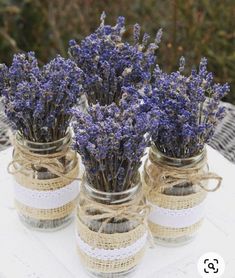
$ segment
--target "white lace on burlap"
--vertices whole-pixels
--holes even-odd
[[[90,257],[100,260],[108,261],[113,260],[111,261],[125,259],[133,256],[136,254],[145,246],[148,234],[147,231],[145,234],[131,245],[117,249],[103,249],[95,248],[91,246],[82,240],[78,233],[76,233],[77,237],[77,242],[79,247],[84,253]]]
[[[22,186],[18,183],[14,181],[14,185],[15,199],[19,202],[29,207],[40,209],[53,209],[64,206],[74,200],[78,196],[79,190],[79,182],[76,180],[71,183],[61,188],[54,190],[41,191],[37,190],[33,190],[29,188]]]
[[[149,220],[153,223],[162,226],[172,228],[183,228],[188,227],[195,224],[204,218],[205,212],[205,199],[203,202],[196,206],[188,208],[182,209],[169,209],[158,206],[156,204],[152,204],[152,208],[153,208],[149,216]]]

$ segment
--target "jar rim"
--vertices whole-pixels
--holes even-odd
[[[195,162],[199,162],[204,159],[204,158],[206,155],[206,145],[204,145],[203,149],[197,154],[193,156],[184,158],[179,158],[171,156],[169,156],[165,154],[157,148],[155,144],[152,144],[151,147],[152,152],[157,155],[157,157],[167,162],[169,162],[169,165],[175,165],[175,166],[184,164],[185,166]]]
[[[141,179],[139,178],[137,183],[133,183],[134,186],[130,187],[130,188],[123,191],[117,192],[108,192],[97,189],[88,182],[85,173],[83,177],[84,181],[84,186],[85,190],[96,196],[97,199],[105,201],[108,200],[113,199],[112,204],[117,204],[121,202],[123,202],[139,192],[140,192],[141,188]],[[125,196],[127,197],[122,197]],[[120,200],[119,198],[120,196]]]
[[[57,140],[49,142],[44,142],[46,143],[40,142],[35,142],[24,138],[20,132],[18,132],[15,134],[16,142],[21,146],[26,148],[31,152],[41,154],[45,154],[46,151],[48,155],[48,152],[54,153],[59,152],[67,146],[71,146],[70,145],[72,141],[72,132],[70,128],[67,129],[65,136]]]
[[[72,134],[71,128],[68,128],[66,132],[64,137],[61,138],[54,141],[47,142],[43,142],[31,141],[23,137],[23,135],[18,131],[17,130],[15,137],[16,135],[16,139],[20,139],[27,143],[28,144],[34,145],[45,146],[45,145],[48,146],[53,145],[59,143],[65,139],[66,138],[70,137]]]

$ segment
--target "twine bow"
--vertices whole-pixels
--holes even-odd
[[[71,160],[77,160],[76,152],[68,149],[68,147],[63,149],[64,150],[51,154],[39,154],[31,152],[26,146],[20,145],[15,139],[14,144],[14,157],[12,161],[8,165],[7,169],[10,174],[14,175],[18,173],[23,173],[23,171],[29,169],[33,167],[35,168],[39,167],[44,168],[56,176],[65,178],[71,180],[82,180],[79,178],[73,177],[69,177],[68,173],[65,173],[65,167],[61,161],[65,156]]]
[[[139,224],[147,225],[147,220],[150,210],[150,206],[144,203],[143,198],[143,193],[141,192],[138,197],[134,200],[132,200],[127,203],[119,205],[112,205],[102,204],[97,202],[86,196],[84,193],[80,192],[80,197],[83,201],[81,206],[81,204],[78,205],[79,215],[82,219],[86,221],[99,220],[103,220],[98,232],[101,233],[104,229],[107,224],[114,218],[118,221],[118,220],[125,219],[135,221]],[[91,214],[91,208],[95,213],[96,214]]]
[[[86,222],[94,220],[103,220],[99,229],[98,233],[102,232],[107,224],[115,218],[117,222],[119,220],[126,219],[132,221],[136,221],[138,225],[144,225],[148,233],[151,246],[153,246],[153,238],[148,225],[148,217],[151,209],[151,205],[146,204],[145,201],[143,190],[140,190],[135,198],[123,204],[118,204],[112,205],[100,203],[92,199],[83,192],[83,190],[81,189],[79,198],[82,200],[78,205],[79,218]],[[84,176],[83,178],[81,188],[84,186]],[[94,214],[91,213],[94,212]]]
[[[204,169],[207,165],[206,156],[198,163],[196,165],[184,167],[176,167],[163,164],[159,162],[155,159],[154,155],[150,150],[149,158],[153,163],[156,169],[147,167],[147,160],[144,166],[147,177],[151,182],[151,186],[148,191],[154,192],[156,190],[160,190],[168,188],[185,183],[189,183],[200,186],[204,190],[207,192],[213,192],[219,189],[220,185],[221,187],[222,178],[216,174],[211,172],[205,172]],[[213,180],[217,181],[215,188],[210,189],[202,184],[202,181],[208,181]],[[150,194],[150,192],[147,193]]]

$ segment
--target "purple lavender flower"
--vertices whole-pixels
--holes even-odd
[[[116,26],[105,25],[105,14],[103,13],[101,17],[101,23],[98,29],[93,33],[81,41],[80,45],[73,40],[70,41],[70,45],[69,52],[70,56],[84,72],[86,79],[84,84],[84,88],[89,104],[94,104],[98,102],[102,105],[110,104],[114,102],[118,105],[123,93],[123,87],[135,87],[135,89],[141,89],[145,84],[149,82],[151,75],[151,70],[156,61],[155,51],[159,46],[162,30],[159,31],[154,43],[148,44],[149,36],[145,33],[140,43],[140,26],[135,23],[133,33],[134,41],[133,45],[127,42],[123,41],[123,35],[125,31],[125,17],[118,17]]]
[[[62,138],[66,132],[71,118],[70,109],[76,104],[81,91],[82,72],[73,61],[64,59],[59,56],[40,69],[36,60],[34,53],[30,52],[26,54],[19,54],[14,56],[12,65],[8,68],[4,65],[0,65],[0,88],[4,96],[5,112],[8,118],[12,123],[17,131],[18,129],[26,139],[39,142],[50,142]]]
[[[229,89],[228,84],[213,84],[213,75],[207,71],[207,60],[204,58],[200,61],[199,70],[193,69],[190,75],[186,76],[182,74],[185,62],[181,57],[179,71],[168,74],[161,71],[157,65],[154,71],[152,78],[152,89],[145,98],[145,101],[152,110],[152,122],[151,132],[152,140],[158,149],[169,156],[180,158],[190,157],[200,153],[204,146],[213,136],[216,124],[222,119],[225,113],[225,108],[220,106],[220,100],[228,93]]]
[[[79,153],[85,166],[88,182],[98,189],[103,191],[112,192],[119,192],[129,188],[135,183],[143,154],[149,141],[149,137],[145,136],[148,129],[148,113],[143,111],[139,104],[131,105],[127,108],[121,101],[120,107],[113,103],[107,106],[101,106],[97,104],[89,108],[87,113],[83,113],[78,111],[74,111],[76,121],[74,125],[75,137],[75,148]]]

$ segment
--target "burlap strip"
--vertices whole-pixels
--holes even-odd
[[[77,228],[79,236],[82,240],[94,248],[94,252],[96,252],[96,249],[114,250],[118,253],[119,249],[128,247],[135,243],[139,239],[147,233],[146,226],[143,224],[138,225],[136,228],[128,232],[121,233],[109,234],[101,233],[90,230],[87,226],[83,224],[79,218],[77,220]],[[83,264],[89,269],[96,272],[103,273],[113,273],[125,271],[129,270],[138,264],[142,258],[145,250],[145,246],[138,249],[134,255],[127,256],[123,259],[109,260],[102,260],[93,256],[89,256],[78,246],[78,251]]]
[[[147,160],[145,163],[144,168],[143,181],[146,197],[149,202],[163,208],[172,210],[181,210],[194,207],[202,203],[205,199],[207,195],[207,192],[212,192],[217,190],[221,184],[222,178],[213,173],[208,173],[205,169],[207,164],[206,155],[200,162],[193,166],[177,167],[162,164],[156,159],[152,149],[150,149],[149,158],[151,162],[147,168]],[[184,236],[188,236],[194,234],[201,225],[203,218],[200,221],[190,226],[181,228],[165,227],[151,221],[149,221],[149,227],[153,236],[161,238],[176,238]],[[187,195],[176,196],[172,195],[166,195],[165,190],[184,183],[189,183],[195,190],[195,192]],[[207,184],[209,180],[215,180],[217,183],[213,189],[209,189]]]
[[[79,166],[77,154],[70,149],[70,142],[60,151],[50,154],[39,154],[31,152],[26,146],[19,144],[16,139],[14,142],[14,157],[8,166],[8,172],[13,175],[17,183],[29,189],[40,191],[52,191],[63,188],[74,180],[82,180],[78,178]],[[40,220],[50,220],[63,218],[71,213],[75,208],[77,200],[77,196],[74,196],[74,200],[60,207],[52,209],[40,209],[27,206],[15,200],[16,207],[20,214]],[[39,179],[33,175],[37,174],[37,169],[44,169],[56,177],[49,179]],[[70,161],[75,165],[69,172],[62,162],[64,159]]]
[[[181,228],[169,228],[162,226],[159,225],[150,221],[149,222],[149,227],[154,237],[172,239],[176,238],[175,239],[180,237],[193,235],[201,226],[203,221],[203,219],[193,225],[187,227]]]
[[[139,190],[136,196],[130,200],[120,204],[111,205],[107,204],[99,203],[86,194],[81,190],[79,198],[77,225],[77,231],[80,239],[90,246],[94,248],[94,252],[96,249],[107,250],[116,250],[116,252],[121,249],[130,247],[141,239],[144,235],[148,233],[147,220],[149,212],[149,207],[146,203],[143,195],[143,191]],[[83,264],[90,270],[101,273],[113,273],[127,271],[138,264],[144,252],[145,246],[142,247],[133,254],[131,254],[124,259],[114,260],[102,260],[94,256],[88,256],[78,245],[78,250]],[[113,221],[121,223],[123,220],[123,226],[128,225],[127,223],[132,224],[130,230],[120,233],[122,232],[107,233],[105,227]],[[100,228],[96,231],[92,230],[92,223],[95,222],[101,222]]]
[[[26,206],[24,204],[20,203],[16,200],[15,201],[15,206],[21,215],[28,216],[28,217],[40,220],[50,220],[59,219],[64,217],[72,213],[75,209],[77,202],[77,197],[76,199],[69,203],[61,207],[53,209],[38,209]]]

